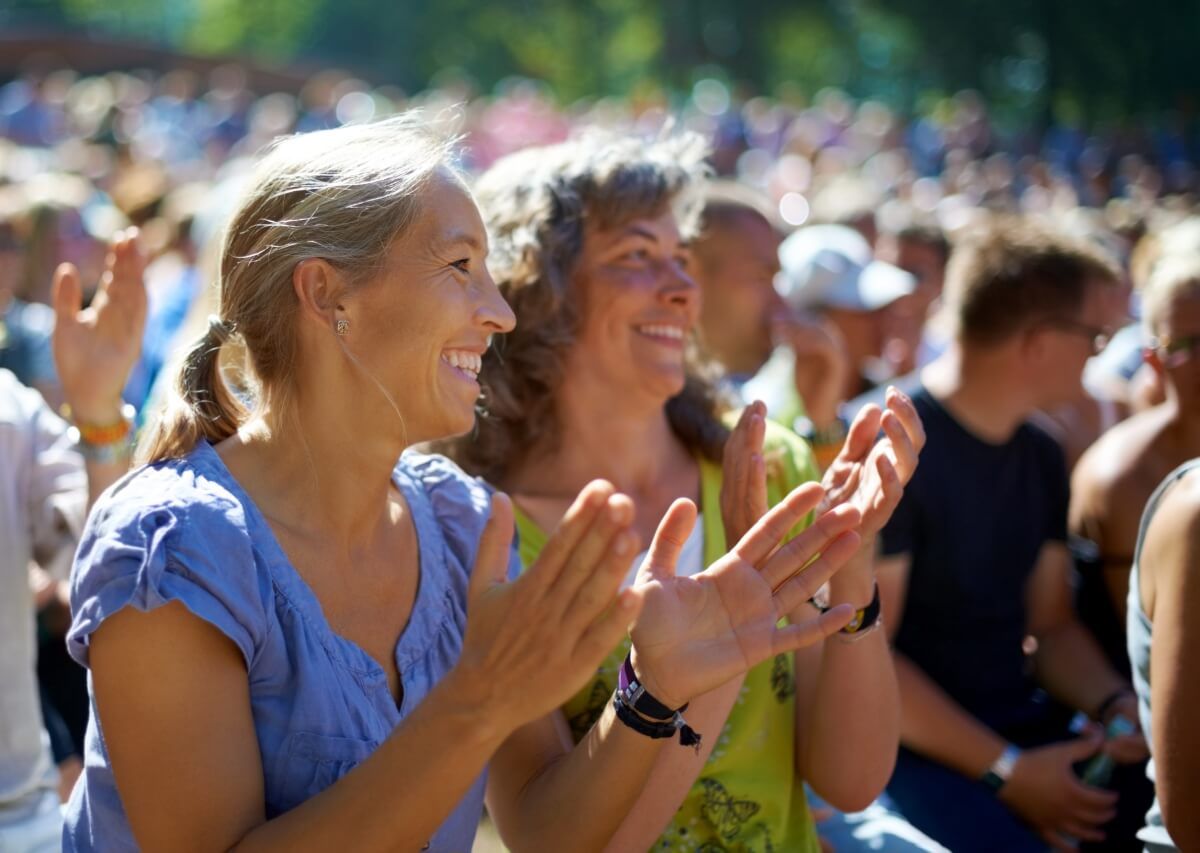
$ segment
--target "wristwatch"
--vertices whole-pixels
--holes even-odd
[[[854,615],[848,623],[839,631],[843,634],[856,635],[864,634],[877,625],[881,614],[881,605],[878,585],[876,582],[870,603],[864,607],[856,610]],[[823,613],[831,609],[827,599],[814,597],[809,602]]]
[[[848,434],[848,423],[839,416],[828,426],[819,430],[808,417],[803,415],[795,419],[792,430],[801,437],[806,439],[815,447],[840,446]]]
[[[1011,777],[1015,765],[1021,754],[1021,749],[1010,743],[988,769],[980,778],[981,782],[994,793],[998,793]]]

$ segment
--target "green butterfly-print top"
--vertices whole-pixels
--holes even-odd
[[[761,664],[748,673],[741,692],[705,766],[665,833],[653,846],[653,851],[703,851],[707,853],[770,853],[774,851],[819,852],[814,823],[808,810],[803,785],[795,770],[795,687],[792,656],[782,655]],[[768,502],[773,506],[799,484],[820,479],[809,445],[789,431],[768,420],[764,452],[768,473]],[[618,671],[630,645],[626,638],[603,663],[590,683],[562,707],[577,743],[599,717],[616,688]],[[701,511],[703,515],[704,563],[709,566],[727,552],[719,504],[722,475],[720,466],[701,458]],[[547,540],[547,534],[519,509],[515,511],[523,566],[530,567]]]

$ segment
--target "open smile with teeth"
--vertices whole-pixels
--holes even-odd
[[[453,368],[463,376],[472,381],[476,381],[482,365],[482,354],[461,350],[446,350],[441,353],[441,360]]]
[[[676,325],[658,324],[635,326],[637,332],[645,336],[677,342],[682,342],[685,335],[684,328]]]

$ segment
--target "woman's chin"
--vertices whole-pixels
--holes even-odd
[[[428,440],[437,440],[454,438],[469,433],[474,429],[476,422],[476,414],[473,408],[467,413],[459,413],[449,414],[440,426],[439,435]]]

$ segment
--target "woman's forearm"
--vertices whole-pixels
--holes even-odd
[[[800,774],[822,797],[836,807],[849,812],[863,809],[883,790],[894,766],[900,735],[900,700],[892,657],[884,630],[877,628],[862,636],[837,634],[825,641],[818,654],[797,653],[797,683],[807,688],[798,695],[797,761]],[[830,604],[847,603],[861,608],[871,601],[875,586],[871,560],[873,545],[867,542],[856,557],[831,581]],[[816,665],[816,675],[800,669]]]
[[[703,769],[723,729],[742,688],[745,676],[740,676],[690,702],[686,716],[689,724],[703,736],[699,749],[680,748],[677,742],[663,749],[655,762],[642,791],[606,847],[612,853],[636,850],[649,850],[663,833]]]
[[[610,701],[585,738],[563,755],[542,763],[521,785],[514,785],[508,767],[492,767],[493,784],[498,770],[509,777],[501,787],[508,792],[504,803],[494,803],[489,790],[489,808],[499,806],[502,813],[495,815],[505,842],[512,851],[566,850],[590,851],[603,849],[634,805],[664,745],[679,749],[677,741],[650,738],[634,731],[619,721]],[[497,758],[497,765],[507,765],[514,743],[506,743]],[[527,754],[531,751],[529,743],[516,747]],[[526,730],[516,732],[515,739],[526,737]]]
[[[799,773],[827,802],[844,811],[857,811],[866,807],[881,793],[894,768],[900,733],[900,708],[896,677],[884,631],[876,630],[858,639],[829,638],[822,649],[819,672],[809,701],[803,708],[798,701],[797,758]]]

